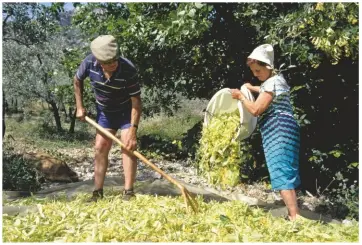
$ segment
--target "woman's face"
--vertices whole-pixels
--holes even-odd
[[[256,63],[253,63],[249,66],[251,70],[252,71],[254,76],[259,80],[263,82],[267,80],[271,75],[272,74],[272,70],[269,69],[264,66],[262,66]]]

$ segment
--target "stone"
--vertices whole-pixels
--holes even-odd
[[[352,221],[346,219],[342,221],[342,224],[347,226],[351,226],[352,225]]]
[[[156,179],[162,179],[163,178],[161,174],[157,172],[154,172],[153,174],[153,178]]]
[[[71,169],[69,167],[65,162],[55,158],[48,154],[44,153],[24,153],[23,155],[25,159],[35,162],[35,166],[37,170],[43,174],[46,179],[51,181],[66,182],[75,182],[79,181],[77,174]]]
[[[230,200],[236,200],[241,201],[249,205],[250,206],[266,206],[267,204],[266,202],[256,199],[258,198],[249,197],[245,195],[238,193],[232,193],[230,196]]]

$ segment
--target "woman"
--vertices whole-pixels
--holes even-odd
[[[245,85],[250,91],[259,93],[258,99],[254,102],[247,100],[243,94],[237,89],[231,89],[233,99],[239,99],[247,110],[252,114],[259,117],[258,122],[262,137],[263,147],[273,190],[279,190],[288,211],[290,221],[299,217],[299,212],[295,188],[300,185],[299,168],[299,125],[293,116],[293,112],[289,96],[289,87],[282,75],[277,75],[273,67],[274,55],[273,47],[267,43],[256,48],[247,59],[247,64],[255,77],[262,82],[261,86],[252,86],[249,82]]]

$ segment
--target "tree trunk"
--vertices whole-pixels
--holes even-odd
[[[17,113],[18,111],[18,105],[17,107],[18,101],[16,97],[14,105],[14,112]]]
[[[68,112],[68,116],[71,120],[73,118],[73,114],[72,111],[73,107],[71,106],[69,106]]]
[[[59,106],[61,110],[64,114],[65,118],[66,123],[68,119],[68,114],[67,114],[65,106],[63,102],[60,102],[60,106]]]
[[[56,124],[57,130],[58,132],[62,131],[61,123],[60,118],[60,117],[57,105],[56,104],[54,101],[50,101],[52,102],[48,102],[52,109],[54,117]]]
[[[71,121],[70,127],[69,129],[69,133],[72,134],[74,133],[75,125],[76,118],[76,114],[77,110],[75,108],[75,110],[73,114],[74,115],[71,115],[72,107],[70,107],[69,110],[69,114]]]

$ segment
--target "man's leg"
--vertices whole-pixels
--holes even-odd
[[[123,152],[122,150],[122,159],[124,172],[125,180],[125,190],[131,190],[133,189],[133,185],[135,181],[137,168],[137,158],[133,155],[124,150]],[[130,129],[128,127],[127,129],[123,129],[121,132],[121,140],[123,142],[122,140],[125,139],[127,134]]]
[[[97,130],[95,146],[95,154],[94,181],[94,186],[95,190],[98,190],[103,189],[104,181],[108,165],[108,156],[110,149],[112,145],[112,140],[103,135]],[[109,131],[113,134],[117,133],[115,132],[117,131],[110,129],[106,129]]]
[[[287,208],[289,217],[291,220],[295,220],[298,213],[299,216],[299,209],[298,207],[296,193],[294,189],[290,189],[292,190],[281,190],[280,193]]]

